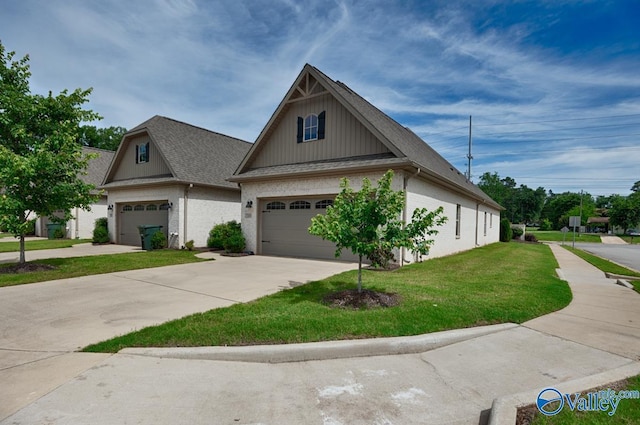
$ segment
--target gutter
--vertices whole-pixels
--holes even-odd
[[[412,175],[408,176],[408,178],[405,174],[403,181],[404,202],[404,206],[402,214],[403,227],[405,225],[407,218],[407,211],[408,207],[407,202],[407,188],[409,180],[418,176],[421,172],[421,168],[417,166],[417,171]],[[401,267],[406,263],[410,263],[412,262],[405,259],[406,249],[405,247],[401,247]]]

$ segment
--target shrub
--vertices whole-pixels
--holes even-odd
[[[511,227],[512,235],[512,239],[520,239],[520,238],[523,234],[524,233],[522,229],[518,227],[513,227],[512,229]]]
[[[56,239],[61,239],[65,238],[66,232],[66,231],[65,227],[59,227],[54,230],[54,232],[53,237]]]
[[[25,235],[35,235],[35,229],[36,219],[33,219],[28,221],[28,227],[25,233]]]
[[[541,220],[539,228],[540,231],[548,231],[552,230],[552,224],[550,220],[546,218],[542,220]]]
[[[190,241],[185,242],[185,247],[188,251],[192,251],[194,247],[194,241],[192,240],[188,240]]]
[[[512,238],[512,232],[511,225],[508,219],[504,218],[500,220],[500,241],[503,242],[509,242]]]
[[[152,235],[151,240],[151,248],[154,249],[162,249],[166,247],[167,245],[167,240],[163,232],[161,231],[157,231]]]
[[[394,254],[391,249],[382,246],[378,246],[369,256],[367,256],[373,267],[385,269],[389,267],[390,262],[395,260]]]
[[[226,241],[235,235],[242,235],[241,225],[234,220],[229,222],[215,225],[211,230],[207,241],[207,245],[209,248],[220,249],[225,249],[225,241]]]
[[[102,244],[110,242],[108,231],[108,219],[105,217],[95,220],[95,224],[93,232],[92,241],[95,244]]]
[[[230,253],[242,253],[246,245],[245,239],[242,233],[235,233],[228,237],[225,241],[223,246],[225,250]]]
[[[532,242],[538,242],[538,241],[537,237],[533,234],[529,233],[526,233],[525,236],[525,241]]]

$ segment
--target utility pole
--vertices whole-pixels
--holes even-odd
[[[583,208],[583,190],[581,190],[580,195],[580,219],[579,234],[581,231],[581,224]]]
[[[468,161],[467,174],[467,180],[471,181],[471,162],[473,158],[472,153],[472,117],[470,114],[469,121],[469,130],[468,153],[467,157]]]

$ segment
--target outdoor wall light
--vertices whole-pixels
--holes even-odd
[[[113,211],[114,207],[113,204],[109,204],[111,205],[108,205],[108,209],[109,211]]]
[[[252,208],[253,202],[254,201],[250,200],[248,202],[247,200],[246,207],[246,208],[250,208],[248,209]]]
[[[173,206],[173,204],[171,201],[169,204],[169,208],[170,210]]]

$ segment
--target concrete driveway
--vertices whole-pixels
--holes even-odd
[[[636,244],[635,245],[627,244],[622,245],[582,243],[575,243],[576,247],[596,255],[610,260],[635,270],[640,271],[640,245]]]
[[[108,354],[77,353],[78,348],[138,329],[195,313],[250,300],[310,281],[320,279],[358,266],[351,263],[345,263],[256,256],[233,258],[216,256],[216,261],[123,272],[0,288],[0,383],[0,420],[109,357]]]

